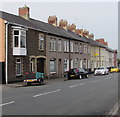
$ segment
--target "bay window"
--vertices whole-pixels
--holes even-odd
[[[15,27],[13,30],[13,55],[27,55],[26,42],[26,29],[24,29],[20,27]]]

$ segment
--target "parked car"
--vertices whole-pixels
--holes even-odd
[[[88,72],[81,68],[72,68],[74,69],[70,69],[68,73],[68,80],[73,79],[77,79],[75,78],[79,79],[88,78]]]
[[[110,72],[120,72],[120,67],[114,66],[113,68],[112,66]]]
[[[94,75],[102,75],[109,74],[109,70],[108,69],[104,67],[99,67],[101,68],[97,68],[94,73]]]
[[[31,85],[31,83],[37,83],[42,84],[44,81],[44,73],[36,72],[26,72],[25,78],[24,82],[28,85]]]

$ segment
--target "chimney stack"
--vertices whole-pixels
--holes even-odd
[[[108,42],[105,42],[105,45],[108,46]]]
[[[76,29],[76,33],[81,36],[82,36],[83,30],[84,29]]]
[[[84,30],[82,34],[84,37],[89,37],[89,31],[85,30]]]
[[[99,38],[101,39],[97,39],[95,40],[101,44],[108,46],[108,42],[105,42],[104,38]]]
[[[48,23],[52,25],[57,27],[57,17],[55,16],[49,16],[48,21]]]
[[[90,34],[89,35],[88,37],[91,39],[94,39],[94,34],[92,33]]]
[[[71,31],[76,32],[76,25],[74,24],[70,25],[68,25],[67,29]]]
[[[23,7],[19,8],[19,16],[20,16],[28,20],[30,17],[29,11],[29,7],[26,6],[26,5]]]
[[[59,22],[59,27],[64,28],[62,29],[67,29],[68,22],[65,20],[61,19]]]

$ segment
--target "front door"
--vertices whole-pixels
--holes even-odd
[[[43,58],[37,58],[37,72],[45,73],[44,72],[44,65],[45,59]]]

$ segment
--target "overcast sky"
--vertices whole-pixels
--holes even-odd
[[[18,15],[18,8],[23,6],[26,4],[30,9],[30,17],[36,19],[46,22],[47,22],[48,16],[56,15],[58,19],[58,22],[60,19],[64,19],[67,20],[69,24],[75,23],[77,27],[81,29],[82,28],[87,30],[95,35],[95,39],[102,38],[104,38],[107,42],[108,40],[109,47],[113,48],[114,49],[118,49],[118,2],[55,2],[44,2],[9,2],[11,3],[6,2],[1,4],[3,5],[2,6],[0,10],[11,13],[17,15]]]

